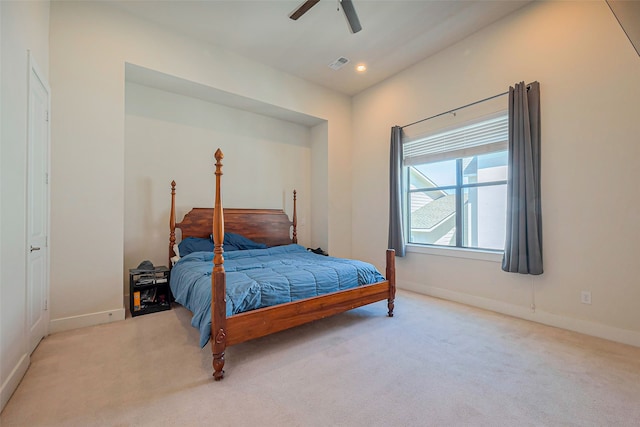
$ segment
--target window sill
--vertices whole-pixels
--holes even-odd
[[[410,253],[417,253],[440,256],[452,257],[479,260],[500,263],[502,262],[503,255],[503,251],[495,251],[471,249],[467,248],[443,247],[439,247],[423,245],[407,244],[406,247],[406,251]]]

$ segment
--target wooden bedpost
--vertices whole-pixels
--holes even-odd
[[[292,241],[293,243],[297,243],[297,212],[296,208],[297,198],[297,193],[295,189],[293,191],[293,220],[292,224],[293,226]]]
[[[394,304],[396,289],[395,264],[395,250],[389,248],[386,253],[386,278],[389,282],[388,314],[389,317],[393,317]]]
[[[174,247],[176,239],[175,235],[176,221],[175,216],[176,218],[175,209],[175,189],[176,185],[175,181],[171,181],[171,201],[170,224],[170,229],[169,252],[169,261],[168,266],[171,268],[172,265],[171,258],[176,255],[173,247]]]
[[[225,374],[223,369],[225,362],[224,356],[226,347],[226,280],[224,266],[223,248],[224,234],[224,225],[223,210],[221,200],[221,187],[220,183],[222,174],[222,164],[223,154],[219,148],[215,153],[216,167],[215,173],[216,179],[215,201],[213,217],[214,260],[214,265],[212,273],[211,330],[211,338],[213,358],[214,378],[217,381],[222,380]]]

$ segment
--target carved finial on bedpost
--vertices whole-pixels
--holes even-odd
[[[223,249],[222,247],[224,239],[224,225],[223,210],[221,200],[221,176],[223,175],[222,168],[222,159],[225,157],[219,148],[215,153],[215,157],[216,161],[215,166],[216,183],[215,196],[213,223],[214,251],[214,272],[219,271],[224,271],[224,265]]]
[[[297,243],[297,211],[296,209],[297,193],[295,189],[293,191],[293,228],[292,241],[293,243]]]
[[[175,218],[175,193],[176,183],[172,179],[171,186],[171,200],[170,223],[170,230],[169,253],[169,266],[171,266],[171,258],[176,255],[173,248],[175,244],[176,239],[175,234],[175,227],[176,223]]]

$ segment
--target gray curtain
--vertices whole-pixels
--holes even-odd
[[[503,271],[525,274],[539,275],[543,273],[542,244],[542,225],[540,195],[540,91],[538,82],[531,83],[528,87],[522,82],[509,89],[509,167],[507,187],[507,224],[505,248],[502,266]]]
[[[403,196],[402,189],[402,176],[401,178],[403,157],[402,144],[402,128],[398,126],[394,126],[391,130],[390,153],[390,199],[389,222],[389,227],[388,248],[395,250],[395,255],[399,257],[405,256],[405,247],[404,234],[402,222],[402,200]]]

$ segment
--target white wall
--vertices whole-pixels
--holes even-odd
[[[337,255],[349,256],[351,252],[350,222],[351,106],[349,98],[225,51],[212,45],[198,42],[137,19],[97,2],[53,2],[51,9],[51,84],[54,95],[52,101],[52,187],[51,330],[54,331],[123,318],[122,279],[124,270],[125,156],[125,62],[292,111],[327,120],[327,150],[326,191],[332,203],[328,205],[327,241],[329,250]],[[166,227],[162,224],[159,233],[165,233]],[[209,165],[210,159],[200,159]]]
[[[44,77],[48,78],[49,52],[49,3],[40,1],[22,2],[2,2],[0,4],[1,62],[1,106],[0,185],[1,189],[0,214],[0,233],[2,237],[0,247],[0,380],[2,386],[0,408],[3,408],[23,375],[29,363],[28,344],[28,332],[26,326],[26,165],[27,148],[27,92],[28,60],[27,51],[30,50]]]
[[[170,181],[176,180],[176,217],[179,222],[192,207],[212,207],[215,188],[213,169],[215,149],[220,148],[224,153],[222,187],[225,207],[284,209],[292,219],[293,203],[293,189],[297,190],[298,242],[303,245],[310,245],[310,231],[306,224],[310,213],[311,187],[311,131],[309,127],[133,83],[126,82],[125,110],[125,184],[124,257],[125,269],[134,268],[142,260],[149,259],[156,265],[167,265],[169,233],[170,197]]]
[[[329,169],[328,161],[329,159],[327,139],[328,139],[328,122],[323,123],[315,126],[311,129],[311,157],[312,161],[311,168],[311,192],[313,195],[311,202],[310,226],[311,234],[311,243],[310,247],[317,248],[317,247],[328,248],[329,236],[328,238],[329,223],[328,214],[329,210],[328,183],[330,178],[327,173]]]
[[[411,253],[397,262],[398,286],[640,346],[640,290],[637,269],[640,234],[640,200],[637,196],[637,166],[640,156],[638,106],[640,95],[640,60],[605,2],[537,2],[353,98],[353,123],[354,134],[353,163],[353,256],[383,264],[383,249],[387,243],[388,199],[388,150],[390,126],[405,124],[503,92],[518,81],[539,81],[541,85],[542,137],[542,194],[545,274],[537,277],[503,273],[499,263],[446,256]],[[580,304],[580,290],[592,291],[592,305]]]

